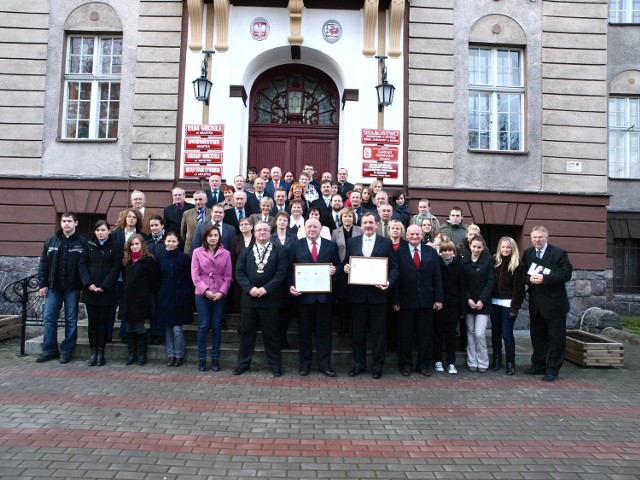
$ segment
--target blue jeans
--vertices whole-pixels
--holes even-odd
[[[76,345],[77,339],[77,333],[78,311],[80,295],[80,290],[55,290],[49,289],[45,300],[44,313],[44,338],[42,346],[42,353],[47,355],[58,353],[57,331],[59,313],[64,303],[65,325],[65,337],[60,346],[60,355],[71,356]]]
[[[203,295],[195,295],[195,301],[199,319],[197,336],[198,350],[198,356],[199,360],[206,360],[207,342],[207,335],[209,330],[212,329],[212,359],[219,359],[222,333],[221,329],[222,319],[224,313],[225,299],[214,302],[208,299]]]
[[[510,308],[501,306],[493,303],[491,316],[492,328],[492,343],[493,355],[502,355],[502,340],[504,339],[505,348],[506,352],[507,362],[513,363],[515,358],[515,341],[513,332],[515,321],[509,318]]]
[[[183,326],[181,325],[177,325],[179,326],[165,327],[166,336],[166,349],[168,357],[171,357],[183,359],[185,355],[185,342]]]

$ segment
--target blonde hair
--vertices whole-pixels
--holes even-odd
[[[519,252],[517,245],[514,239],[510,237],[506,236],[499,239],[496,253],[494,257],[494,261],[495,267],[499,267],[502,263],[502,256],[500,250],[502,242],[504,241],[508,242],[512,250],[508,267],[508,271],[513,274],[518,266],[520,265]]]

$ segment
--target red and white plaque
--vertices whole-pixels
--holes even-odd
[[[217,164],[221,164],[223,159],[223,153],[220,151],[184,151],[184,163],[196,163]]]
[[[375,160],[398,161],[399,156],[398,151],[398,147],[394,146],[363,145],[363,151],[362,155],[364,160]]]
[[[214,137],[214,138],[188,137],[185,140],[185,150],[219,150],[223,149],[223,138]]]
[[[398,179],[398,163],[378,162],[372,162],[364,161],[363,163],[362,176],[368,178],[389,178]]]
[[[222,175],[222,165],[184,165],[184,177],[196,177],[201,178],[208,177],[214,174]]]
[[[224,136],[224,124],[185,124],[185,136],[197,136],[201,137],[216,136]]]
[[[362,129],[362,143],[400,145],[400,130],[392,130],[370,129]]]

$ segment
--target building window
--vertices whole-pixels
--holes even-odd
[[[614,239],[614,293],[640,293],[640,278],[638,277],[640,270],[640,240],[636,239]]]
[[[640,178],[640,152],[640,98],[622,98],[610,97],[609,102],[609,176],[615,178]]]
[[[610,0],[609,19],[609,23],[621,23],[625,24],[634,23],[640,23],[640,0]]]
[[[523,121],[524,100],[523,51],[519,49],[500,48],[469,47],[469,149],[508,151],[520,151],[524,150]]]
[[[65,72],[64,105],[62,137],[69,139],[106,139],[117,138],[119,113],[122,54],[122,38],[110,36],[68,36]]]

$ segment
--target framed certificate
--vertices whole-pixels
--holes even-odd
[[[388,278],[388,258],[384,257],[377,257],[351,256],[349,262],[350,270],[348,280],[348,284],[355,285],[386,285]]]
[[[294,286],[297,291],[303,293],[332,293],[332,276],[330,272],[331,263],[296,263],[294,266]]]

